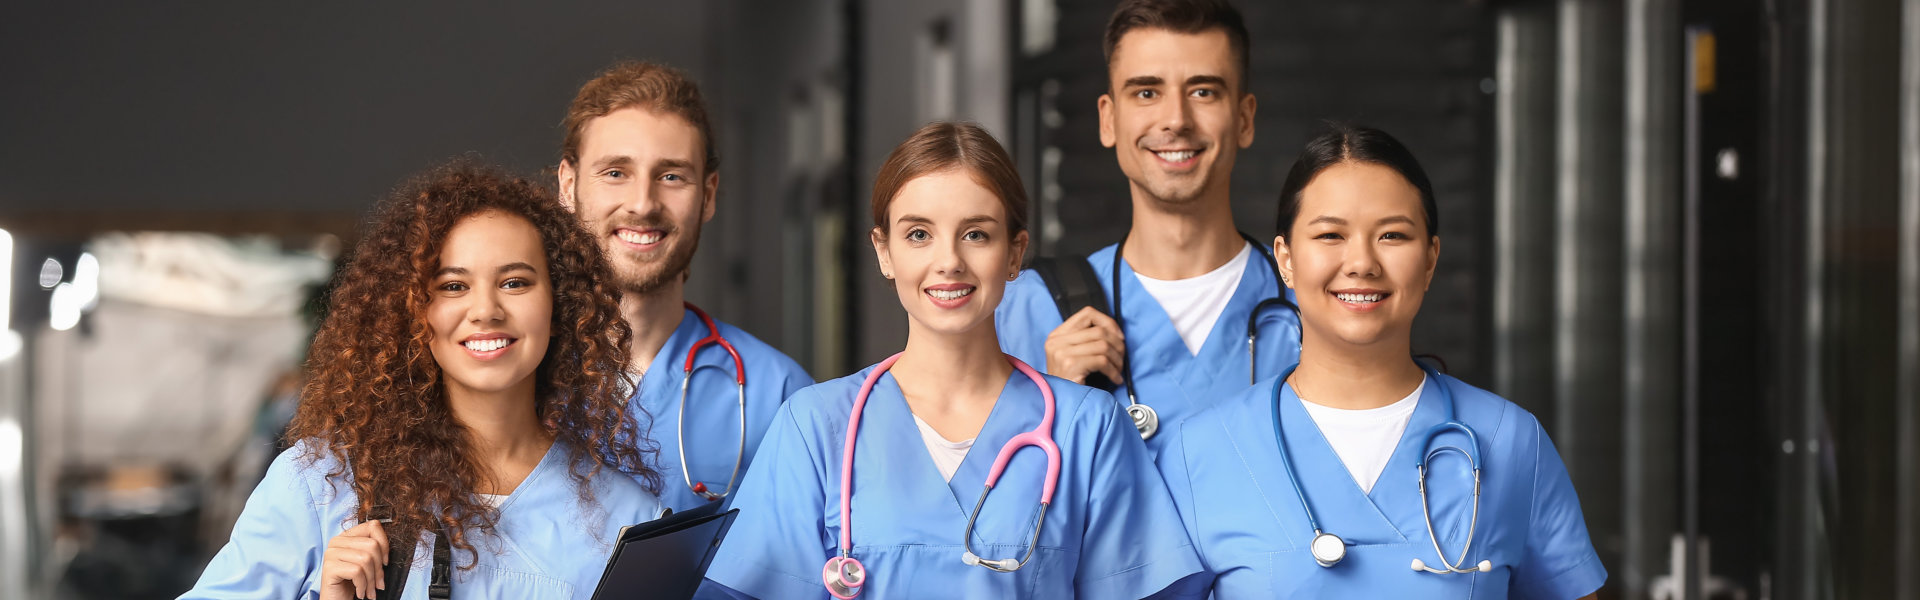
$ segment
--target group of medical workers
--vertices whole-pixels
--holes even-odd
[[[682,298],[702,226],[715,216],[720,164],[701,92],[682,72],[652,63],[622,62],[581,87],[568,109],[554,187],[462,161],[416,176],[380,204],[329,296],[290,441],[250,498],[228,541],[184,598],[371,598],[395,585],[403,598],[589,598],[621,527],[717,502],[739,512],[699,591],[699,598],[1591,598],[1605,579],[1564,464],[1535,416],[1412,357],[1410,329],[1432,282],[1442,245],[1433,187],[1410,150],[1383,131],[1335,123],[1306,143],[1284,181],[1271,238],[1237,232],[1228,200],[1236,153],[1253,143],[1256,99],[1248,90],[1249,37],[1239,13],[1222,0],[1123,0],[1103,36],[1110,87],[1098,98],[1099,134],[1130,182],[1131,230],[1089,257],[1062,257],[1044,274],[1023,267],[1031,239],[1025,185],[1003,146],[975,124],[934,122],[911,134],[881,164],[871,190],[871,249],[908,318],[905,348],[872,367],[818,384],[790,358]],[[1073,307],[1066,286],[1095,301]]]

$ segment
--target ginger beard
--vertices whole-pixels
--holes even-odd
[[[625,293],[647,295],[656,292],[671,283],[682,282],[689,276],[689,269],[698,245],[702,225],[697,214],[685,224],[673,224],[665,215],[657,213],[634,219],[609,219],[598,224],[596,233],[603,241],[616,282]]]

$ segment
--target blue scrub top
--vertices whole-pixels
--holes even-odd
[[[1206,581],[1166,491],[1131,423],[1105,392],[1048,376],[1057,399],[1053,434],[1063,456],[1060,478],[1036,554],[1028,564],[1012,574],[964,564],[961,535],[995,458],[1009,438],[1038,426],[1045,406],[1035,382],[1015,370],[950,484],[936,469],[899,388],[890,373],[878,380],[866,405],[856,449],[852,503],[852,555],[866,566],[870,577],[860,598],[1142,598],[1157,594],[1199,596]],[[852,405],[868,370],[804,389],[783,406],[763,445],[768,449],[733,505],[741,511],[707,575],[710,580],[699,597],[830,598],[820,579],[825,560],[837,554],[840,529],[839,490],[845,433]],[[986,501],[974,529],[974,550],[988,558],[1019,558],[1029,545],[1046,471],[1045,452],[1032,446],[1017,452]]]
[[[1147,292],[1125,259],[1121,264],[1124,335],[1138,402],[1154,408],[1160,420],[1160,432],[1146,442],[1150,452],[1157,457],[1174,425],[1217,400],[1251,386],[1246,328],[1249,314],[1262,301],[1273,297],[1281,289],[1262,253],[1254,249],[1238,286],[1207,337],[1198,355],[1193,354],[1179,335],[1165,309]],[[1009,285],[996,313],[996,325],[1003,351],[1046,371],[1045,339],[1064,322],[1043,280],[1029,269]],[[1299,360],[1300,326],[1293,310],[1271,305],[1261,313],[1258,324],[1258,373],[1271,378]],[[1110,296],[1113,275],[1112,258],[1118,247],[1114,244],[1087,257],[1101,283],[1102,296]],[[1121,405],[1127,404],[1126,384],[1111,393]]]
[[[723,347],[709,343],[699,350],[687,396],[686,460],[695,480],[716,493],[726,490],[740,446],[740,407],[733,362]],[[663,480],[662,500],[677,512],[708,503],[693,492],[681,476],[679,419],[681,391],[688,349],[698,340],[709,335],[703,322],[690,311],[684,311],[683,319],[651,363],[631,402],[645,413],[635,414],[643,432],[659,447],[655,466]],[[733,344],[746,368],[746,452],[739,465],[742,481],[773,415],[788,396],[814,381],[794,360],[739,328],[715,319],[723,337]]]
[[[1500,397],[1444,375],[1426,385],[1404,433],[1371,493],[1363,493],[1288,385],[1278,401],[1291,465],[1322,529],[1343,538],[1348,545],[1346,559],[1330,568],[1319,567],[1307,549],[1314,532],[1282,466],[1272,426],[1274,385],[1282,385],[1277,375],[1187,420],[1170,438],[1159,464],[1207,568],[1216,574],[1215,598],[1334,598],[1339,597],[1572,599],[1597,591],[1607,574],[1593,549],[1570,477],[1547,434],[1532,414]],[[1451,391],[1458,419],[1478,432],[1483,485],[1478,526],[1465,562],[1460,557],[1472,511],[1472,471],[1459,453],[1443,453],[1428,464],[1428,490],[1434,525],[1448,558],[1465,567],[1486,559],[1495,567],[1488,573],[1438,575],[1410,569],[1414,558],[1441,569],[1422,515],[1416,463],[1425,454],[1428,429],[1444,420],[1446,409],[1436,383]],[[1450,432],[1434,437],[1431,447],[1467,445],[1464,434]]]
[[[663,505],[626,475],[604,468],[590,480],[592,504],[584,507],[569,465],[573,453],[556,441],[533,471],[499,506],[499,518],[491,534],[469,533],[479,561],[472,569],[454,569],[451,598],[566,598],[588,600],[598,584],[621,528],[658,518]],[[246,504],[228,540],[183,599],[318,599],[323,554],[330,540],[357,523],[358,501],[349,475],[326,477],[339,463],[311,442],[302,442],[276,458]],[[412,600],[426,599],[430,580],[432,533],[427,531],[417,547],[402,598]],[[467,566],[468,554],[455,549],[453,566]],[[309,465],[304,459],[318,450],[318,458]]]

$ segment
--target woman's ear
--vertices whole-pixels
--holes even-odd
[[[1428,289],[1430,289],[1437,267],[1441,249],[1441,238],[1436,235],[1431,238],[1430,248],[1428,254],[1429,265],[1426,269],[1425,275]]]
[[[1292,288],[1293,271],[1290,248],[1285,237],[1276,235],[1273,241],[1273,253],[1276,263],[1276,267],[1281,275],[1283,288]]]
[[[883,277],[891,280],[893,270],[888,250],[886,233],[880,227],[875,227],[870,232],[870,240],[873,246]]]
[[[1015,235],[1012,244],[1011,261],[1009,273],[1009,280],[1015,278],[1022,270],[1024,259],[1030,240],[1029,232],[1023,231]]]

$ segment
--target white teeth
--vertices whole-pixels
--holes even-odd
[[[936,298],[944,300],[953,300],[970,295],[975,288],[969,287],[964,289],[954,290],[928,290],[929,294]]]
[[[477,340],[470,340],[461,344],[467,348],[479,352],[487,352],[497,350],[503,348],[511,343],[511,340],[507,338],[493,338],[495,339]]]
[[[1155,154],[1164,160],[1171,162],[1182,162],[1191,158],[1196,155],[1196,151],[1172,151],[1170,152],[1155,152]]]
[[[659,232],[640,233],[626,230],[621,230],[615,233],[618,238],[629,243],[642,244],[650,244],[658,242],[662,236]]]
[[[1365,294],[1340,293],[1335,296],[1344,302],[1355,303],[1371,303],[1380,301],[1384,295],[1379,293]]]

